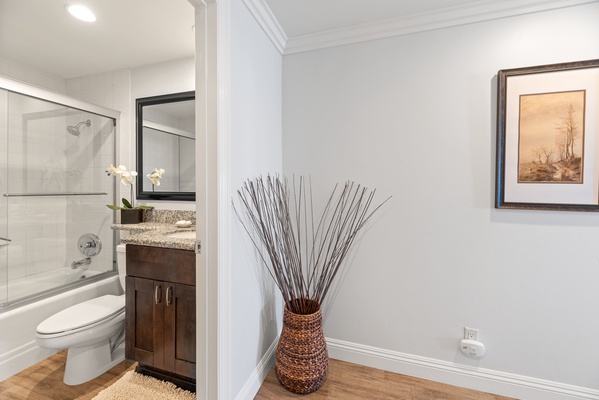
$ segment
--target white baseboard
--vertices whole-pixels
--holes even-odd
[[[570,385],[561,383],[487,369],[470,367],[445,361],[412,355],[334,339],[326,338],[330,357],[336,359],[407,375],[500,395],[526,400],[599,400],[599,390]]]
[[[42,349],[37,345],[35,341],[31,341],[0,355],[0,382],[16,374],[32,365],[37,363],[55,353],[57,351]]]
[[[275,354],[279,339],[278,335],[264,355],[240,391],[235,398],[235,400],[253,400],[266,377],[274,365]]]

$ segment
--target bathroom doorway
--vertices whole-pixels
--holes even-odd
[[[195,6],[196,78],[196,227],[197,234],[196,251],[196,338],[197,342],[196,367],[196,391],[198,398],[215,399],[225,398],[228,384],[228,377],[226,372],[228,357],[226,344],[229,337],[225,301],[227,283],[223,277],[226,254],[223,246],[219,245],[219,238],[226,220],[219,213],[223,212],[218,202],[221,197],[221,186],[229,183],[224,179],[219,179],[226,157],[227,148],[216,145],[221,132],[217,132],[217,125],[220,129],[227,124],[218,123],[224,115],[217,110],[227,110],[219,102],[223,101],[222,96],[218,96],[219,90],[217,80],[217,46],[223,46],[227,41],[221,37],[217,38],[217,32],[226,32],[227,18],[222,11],[227,7],[227,1],[188,0]]]

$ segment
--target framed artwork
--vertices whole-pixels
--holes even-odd
[[[599,59],[558,64],[500,70],[498,74],[497,157],[496,164],[496,208],[588,211],[599,211]]]

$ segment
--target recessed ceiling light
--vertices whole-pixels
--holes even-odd
[[[96,17],[91,10],[87,7],[83,5],[79,5],[75,4],[76,5],[66,5],[65,8],[70,14],[76,18],[86,22],[92,22],[96,21]]]

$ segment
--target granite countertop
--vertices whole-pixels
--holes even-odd
[[[184,238],[171,238],[166,236],[176,232],[195,231],[195,225],[185,228],[178,228],[172,223],[150,222],[144,222],[137,224],[114,224],[110,227],[115,230],[126,230],[130,231],[130,235],[121,239],[121,243],[160,247],[187,250],[194,250],[195,238],[188,239]]]

